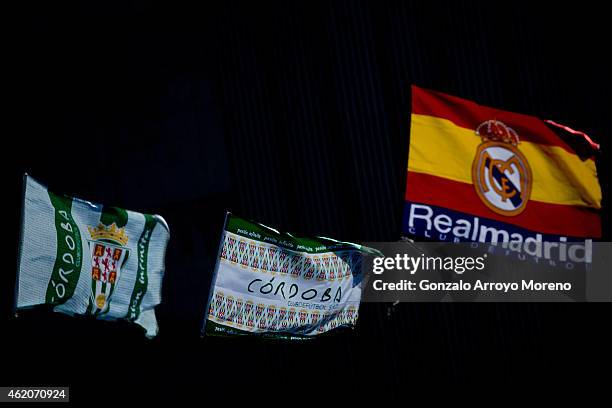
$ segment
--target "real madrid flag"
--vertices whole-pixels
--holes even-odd
[[[322,237],[300,238],[235,216],[228,213],[226,219],[207,308],[207,318],[204,324],[203,332],[208,335],[256,335],[293,340],[304,339],[341,327],[353,327],[357,320],[360,301],[362,276],[361,265],[364,254],[379,252],[363,246]]]
[[[112,207],[107,207],[82,200],[56,194],[26,175],[24,179],[24,196],[18,270],[16,304],[17,310],[40,305],[51,305],[55,311],[73,315],[85,315],[107,320],[124,319],[138,324],[145,328],[148,336],[156,336],[158,327],[153,307],[160,303],[165,251],[169,236],[168,226],[160,216],[144,214]]]
[[[487,107],[457,97],[413,87],[409,154],[403,232],[410,236],[423,237],[439,241],[514,242],[557,242],[557,250],[564,241],[578,241],[601,237],[600,209],[602,196],[594,159],[580,155],[568,143],[569,139],[561,137],[554,122],[541,120],[535,117]],[[560,249],[556,254],[563,259],[563,253]],[[582,134],[595,147],[588,137]]]

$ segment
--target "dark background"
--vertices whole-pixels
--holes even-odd
[[[7,240],[1,284],[3,361],[0,365],[1,385],[70,385],[74,402],[115,401],[117,396],[134,399],[210,398],[242,398],[263,402],[323,404],[330,395],[358,400],[368,393],[411,401],[415,392],[430,389],[435,400],[457,385],[466,393],[500,387],[519,396],[527,388],[593,392],[604,385],[605,377],[583,390],[576,383],[610,367],[609,306],[591,304],[401,304],[394,308],[381,304],[363,304],[357,331],[318,339],[307,344],[268,343],[252,339],[198,338],[225,210],[302,235],[322,235],[350,241],[394,241],[400,237],[410,118],[410,87],[412,83],[506,109],[549,118],[585,131],[603,144],[598,166],[606,201],[609,176],[610,95],[609,20],[596,2],[565,5],[558,3],[448,1],[223,2],[199,5],[155,4],[142,1],[102,2],[25,2],[6,13],[5,82],[8,98],[3,139],[4,216]],[[160,336],[148,342],[137,329],[122,325],[35,314],[16,320],[11,318],[22,175],[24,170],[57,191],[112,205],[164,215],[171,228],[163,302],[158,309]],[[609,214],[604,212],[604,231],[610,237]]]

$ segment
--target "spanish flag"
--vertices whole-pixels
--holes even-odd
[[[601,237],[600,211],[602,194],[593,157],[581,157],[556,130],[557,124],[530,116],[482,106],[467,100],[413,86],[409,154],[403,232],[409,236],[424,237],[438,241],[452,240],[456,241],[503,242],[538,236],[542,240],[581,240]]]

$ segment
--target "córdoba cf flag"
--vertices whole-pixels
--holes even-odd
[[[159,215],[151,215],[95,204],[76,198],[55,194],[26,174],[24,180],[24,195],[17,281],[16,310],[42,305],[52,305],[54,311],[74,315],[85,315],[106,320],[124,319],[144,327],[149,337],[156,336],[158,329],[154,307],[160,303],[165,252],[169,236],[169,230],[165,221]]]
[[[379,253],[372,249],[359,245],[321,237],[301,238],[240,218],[228,213],[220,245],[219,253],[211,287],[203,331],[207,335],[255,335],[292,340],[306,339],[339,327],[353,327],[357,320],[360,301],[362,276],[361,265],[363,256],[368,253]]]

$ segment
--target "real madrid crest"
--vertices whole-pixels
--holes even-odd
[[[488,120],[479,125],[475,131],[482,139],[482,143],[478,146],[472,166],[472,178],[477,194],[486,206],[496,213],[507,216],[514,216],[520,214],[525,209],[531,193],[532,181],[532,173],[526,158],[518,149],[519,139],[517,132],[498,120]]]

